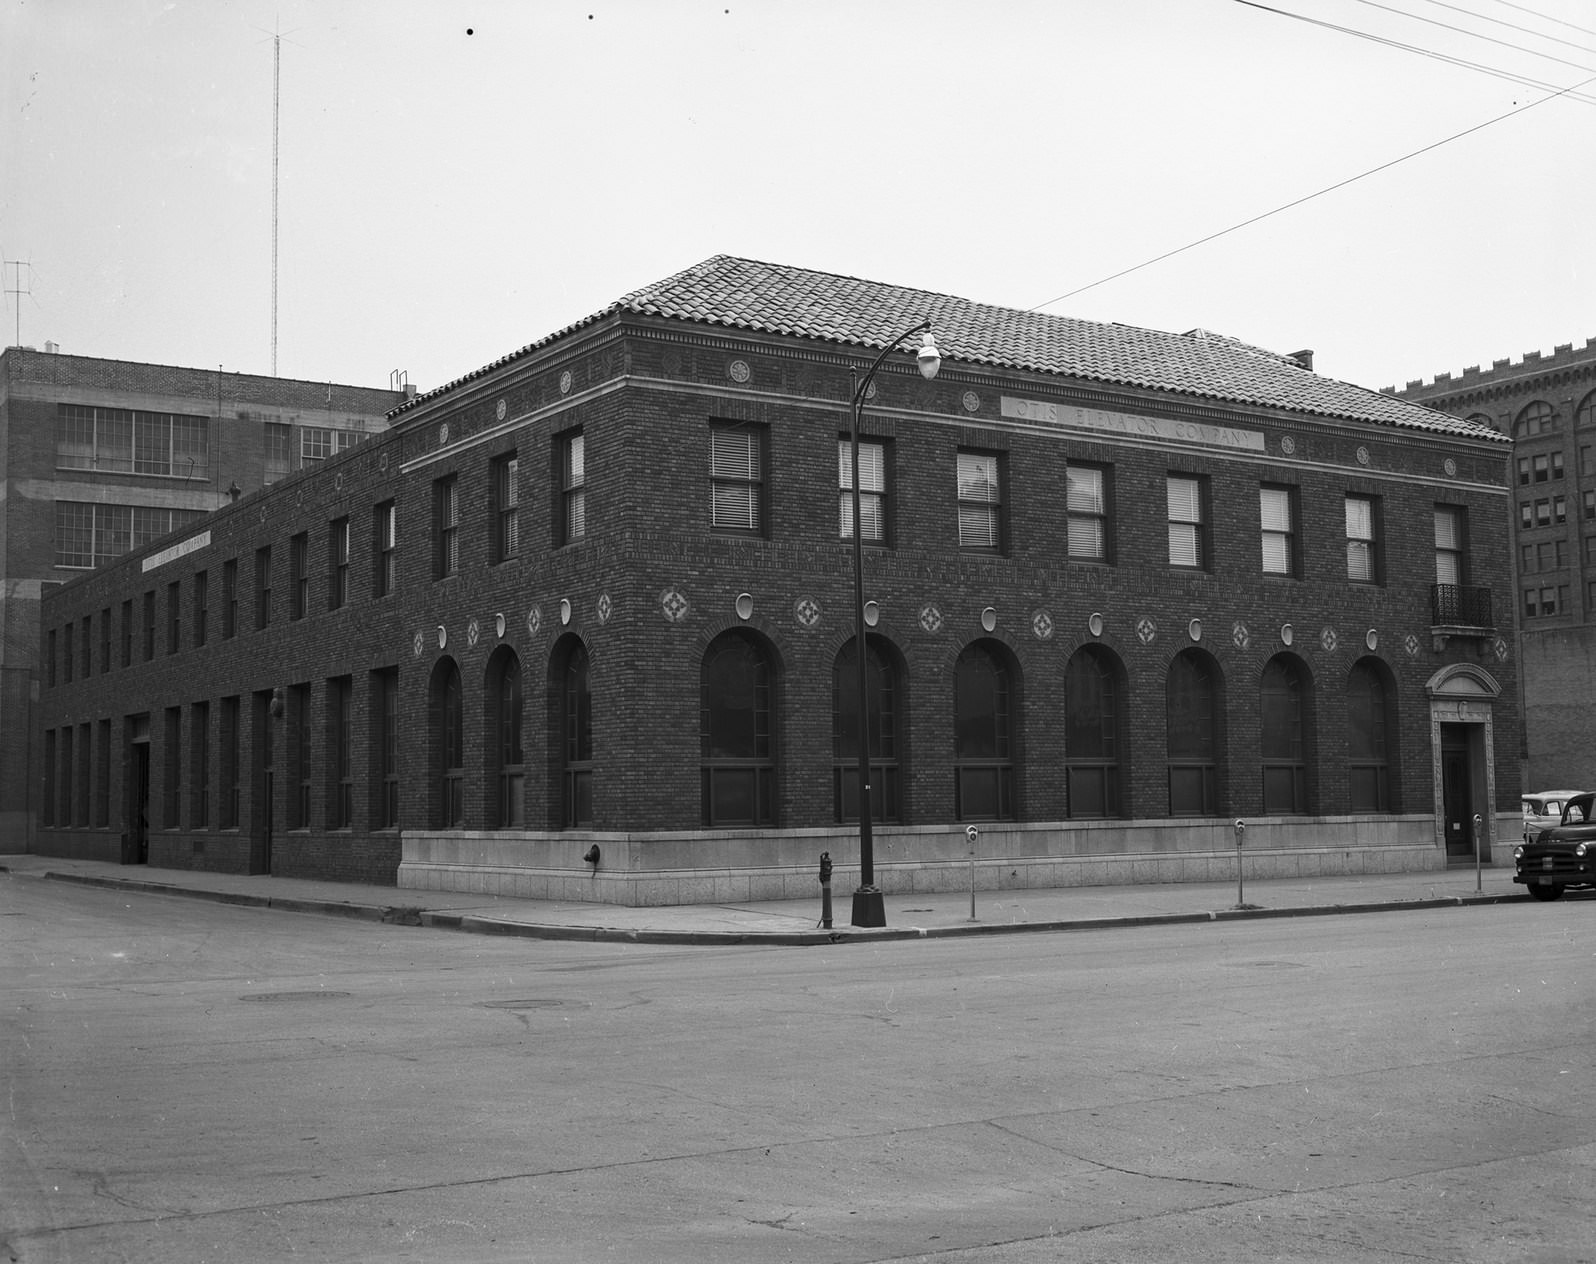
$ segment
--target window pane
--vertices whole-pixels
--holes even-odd
[[[1262,528],[1266,531],[1287,532],[1291,530],[1291,518],[1290,495],[1286,489],[1264,488],[1260,490],[1260,508]]]
[[[1178,566],[1197,566],[1201,564],[1199,527],[1172,521],[1168,528],[1170,564]]]
[[[998,460],[995,456],[960,452],[958,456],[958,493],[960,501],[970,501],[999,504]]]
[[[1067,528],[1067,545],[1069,556],[1079,558],[1101,558],[1104,554],[1104,525],[1102,520],[1097,518],[1070,518]]]
[[[751,529],[757,528],[757,503],[752,486],[744,484],[713,484],[712,489],[712,525]]]
[[[711,476],[717,478],[755,479],[759,476],[758,447],[754,433],[742,430],[716,429],[711,432]]]
[[[1073,512],[1096,514],[1105,513],[1103,489],[1103,472],[1099,469],[1071,467],[1066,470],[1067,488],[1067,509]]]
[[[1171,522],[1200,523],[1201,519],[1200,490],[1198,480],[1170,477],[1167,484],[1168,517]]]
[[[997,548],[998,544],[998,520],[996,510],[977,505],[960,504],[958,511],[959,541],[961,546]]]
[[[1374,580],[1373,550],[1367,542],[1356,540],[1349,540],[1347,544],[1347,571],[1349,579],[1355,581],[1370,581]]]
[[[1265,534],[1261,540],[1262,566],[1265,573],[1276,574],[1290,574],[1289,555],[1289,538],[1279,534]]]

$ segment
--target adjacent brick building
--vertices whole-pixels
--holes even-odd
[[[30,713],[40,680],[39,605],[41,592],[175,530],[192,525],[234,495],[248,493],[386,427],[386,413],[404,399],[406,393],[93,358],[12,346],[0,354],[0,712],[0,850],[26,850],[36,820],[28,813],[28,788],[39,780],[39,733]],[[82,630],[59,630],[58,653]],[[74,657],[91,649],[74,639]]]
[[[386,432],[47,596],[42,623],[54,664],[43,691],[42,850],[233,870],[640,904],[813,894],[819,853],[831,852],[844,891],[856,861],[859,696],[854,680],[850,375],[927,317],[943,359],[934,381],[915,372],[913,348],[887,358],[864,405],[860,478],[876,877],[886,890],[959,888],[970,879],[964,826],[975,823],[984,886],[1233,877],[1237,817],[1255,874],[1441,868],[1516,835],[1517,664],[1498,604],[1510,589],[1508,440],[1489,427],[1313,375],[1305,361],[1197,330],[1180,335],[984,306],[947,295],[721,256],[637,292],[456,382],[398,405]],[[90,657],[66,671],[66,630],[86,628]]]
[[[1518,362],[1497,359],[1488,370],[1473,365],[1457,375],[1440,374],[1431,382],[1409,381],[1403,389],[1386,388],[1394,396],[1491,427],[1514,440],[1511,471],[1513,560],[1512,609],[1517,631],[1522,710],[1521,776],[1526,790],[1596,786],[1596,719],[1585,698],[1596,674],[1596,338],[1582,346],[1560,345],[1549,355],[1530,351]],[[1506,627],[1509,611],[1505,602],[1499,616]]]

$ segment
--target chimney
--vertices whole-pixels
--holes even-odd
[[[1312,373],[1313,369],[1314,350],[1310,349],[1304,349],[1289,353],[1288,358],[1294,360],[1301,368]]]

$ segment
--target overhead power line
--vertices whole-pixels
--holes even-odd
[[[1186,244],[1035,305],[1027,310],[1036,311],[1149,267],[1338,190],[1544,104],[1596,82],[1596,75],[1581,82],[1482,122],[1372,168]],[[1251,0],[1237,0],[1249,4]],[[1251,5],[1262,9],[1267,6]]]

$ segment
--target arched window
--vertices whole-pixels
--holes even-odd
[[[1168,742],[1169,813],[1173,816],[1210,816],[1219,813],[1218,766],[1220,748],[1219,711],[1221,684],[1216,663],[1198,651],[1186,650],[1171,662],[1166,682],[1166,723]]]
[[[1528,438],[1557,430],[1557,419],[1554,407],[1546,401],[1536,400],[1525,406],[1515,418],[1513,435],[1515,439]]]
[[[955,815],[958,820],[1017,820],[1015,773],[1015,702],[1012,671],[989,648],[974,644],[963,651],[955,668]]]
[[[1352,668],[1348,681],[1348,752],[1349,808],[1352,813],[1387,813],[1395,810],[1391,773],[1397,732],[1392,711],[1393,691],[1387,688],[1382,669],[1372,662],[1361,660]]]
[[[524,825],[524,771],[522,675],[518,657],[507,647],[500,647],[490,660],[487,676],[487,698],[489,771],[493,787],[493,810],[490,824],[492,828],[516,828]]]
[[[869,721],[870,799],[873,822],[898,822],[902,820],[901,789],[898,742],[897,676],[889,659],[873,641],[867,640],[866,677],[869,694],[867,713]],[[833,670],[833,779],[834,819],[838,822],[858,821],[859,725],[858,670],[854,643],[850,641],[836,657]]]
[[[1096,646],[1085,646],[1072,656],[1065,670],[1065,746],[1069,816],[1076,818],[1116,817],[1123,814],[1122,779],[1120,770],[1123,696],[1116,663],[1108,652]]]
[[[706,652],[701,669],[701,796],[703,824],[712,827],[775,825],[775,793],[773,673],[767,653],[748,636],[730,632],[717,639]]]
[[[431,823],[434,828],[458,827],[464,824],[463,774],[464,756],[461,678],[458,667],[452,658],[442,658],[434,669],[429,689],[429,769],[431,776]]]
[[[1308,811],[1307,771],[1308,763],[1308,723],[1309,690],[1304,669],[1286,656],[1276,656],[1265,666],[1260,685],[1260,750],[1262,763],[1263,811],[1266,815],[1303,814]]]
[[[560,680],[559,752],[561,797],[560,820],[564,827],[584,827],[593,825],[593,759],[592,708],[589,673],[589,657],[584,647],[578,643],[573,646],[566,657]]]

